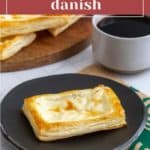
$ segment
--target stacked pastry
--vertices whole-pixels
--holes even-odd
[[[9,58],[14,55],[21,50],[22,50],[22,48],[27,46],[31,44],[36,38],[36,32],[39,31],[43,30],[47,30],[52,34],[50,35],[56,36],[65,30],[79,19],[82,16],[76,15],[62,15],[58,16],[50,15],[0,15],[0,59],[1,61]]]

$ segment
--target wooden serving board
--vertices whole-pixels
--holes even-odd
[[[36,67],[52,63],[64,59],[73,55],[79,52],[89,45],[89,43],[92,31],[91,19],[89,18],[82,18],[80,20],[58,36],[56,37],[52,37],[48,31],[44,31],[36,33],[38,34],[37,38],[32,44],[27,47],[23,48],[20,52],[15,55],[7,60],[0,62],[1,63],[1,67],[0,71],[3,72],[13,71],[27,69],[34,67]]]
[[[117,82],[122,83],[120,84],[125,84],[125,82],[117,77],[115,76],[114,72],[113,72],[110,70],[104,67],[99,64],[92,64],[94,65],[87,66],[87,67],[82,69],[80,72],[81,73],[86,74],[99,76],[104,77],[109,79],[114,80]]]
[[[88,67],[82,69],[79,73],[84,74],[93,75],[102,77],[110,79],[120,83],[126,86],[131,87],[130,85],[129,85],[123,80],[117,77],[116,78],[115,72],[113,72],[110,70],[104,67],[99,64],[93,64],[89,66],[86,66]],[[150,95],[146,95],[143,93],[139,91],[136,91],[136,92],[142,99],[150,96]]]

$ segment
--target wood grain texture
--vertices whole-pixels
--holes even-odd
[[[92,64],[94,65],[87,66],[87,67],[82,69],[80,72],[82,74],[86,74],[98,76],[110,79],[120,83],[126,86],[130,87],[130,85],[129,85],[123,80],[115,76],[113,72],[110,70],[98,64]],[[147,95],[139,91],[135,93],[142,99],[148,97]]]
[[[44,31],[36,33],[38,34],[37,38],[32,44],[27,47],[24,48],[18,53],[9,59],[4,61],[1,61],[1,67],[0,71],[3,72],[13,71],[27,69],[44,65],[56,62],[57,61],[64,59],[73,55],[79,52],[89,45],[89,43],[92,31],[91,19],[89,18],[83,18],[69,28],[64,32],[58,36],[56,37],[52,37],[48,31]]]
[[[113,80],[116,80],[114,81],[118,82],[122,84],[124,84],[126,83],[122,80],[116,77],[112,71],[104,67],[99,64],[92,64],[94,65],[87,66],[87,67],[82,69],[80,72],[80,73],[85,74],[93,75],[98,76],[99,76]]]

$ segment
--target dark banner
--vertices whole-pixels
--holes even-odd
[[[3,14],[52,14],[67,14],[65,13],[72,14],[121,14],[150,14],[150,0],[0,0],[0,13]]]

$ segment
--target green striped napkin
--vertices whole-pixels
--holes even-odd
[[[147,97],[134,88],[132,86],[131,89],[139,95],[144,103],[146,107],[148,116],[147,119],[146,125],[144,130],[137,140],[133,143],[129,149],[130,150],[150,150],[150,97]]]

